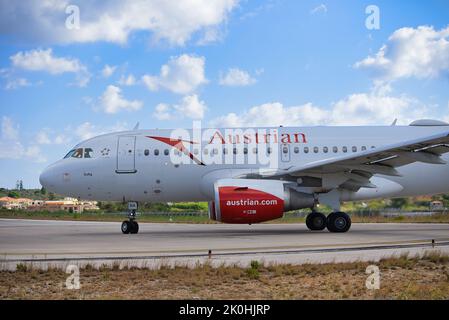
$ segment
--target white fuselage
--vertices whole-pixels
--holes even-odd
[[[213,201],[213,185],[216,180],[224,178],[237,178],[242,174],[256,172],[261,168],[275,167],[280,170],[303,165],[319,160],[339,157],[349,154],[447,131],[448,126],[381,126],[353,127],[326,127],[290,127],[247,129],[240,130],[261,130],[272,134],[268,136],[249,134],[227,136],[224,129],[203,129],[197,138],[191,129],[186,131],[190,138],[182,136],[182,145],[186,150],[180,149],[181,144],[171,143],[164,139],[173,137],[173,130],[137,130],[108,134],[89,139],[74,147],[74,153],[48,167],[41,175],[41,184],[51,191],[76,198],[109,201],[147,201],[151,202],[168,201]],[[355,192],[341,191],[340,200],[360,200],[385,197],[400,197],[449,192],[449,165],[439,165],[416,162],[397,168],[401,176],[396,177],[375,175],[372,179],[377,188],[362,188]],[[248,161],[250,156],[266,153],[268,144],[272,149],[270,155],[275,155],[270,164]],[[217,163],[211,163],[203,159],[212,155],[226,156],[233,161]],[[305,192],[323,192],[322,186],[312,184],[304,187]],[[172,156],[176,155],[186,163],[174,163]],[[448,154],[441,156],[445,160],[449,160]],[[80,149],[84,154],[75,153]]]

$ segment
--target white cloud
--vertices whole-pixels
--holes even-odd
[[[312,15],[319,13],[323,13],[323,14],[327,13],[328,10],[326,5],[325,4],[321,4],[311,10],[310,13]]]
[[[155,111],[153,114],[156,119],[161,120],[168,120],[172,119],[171,109],[170,105],[162,103],[160,103],[155,107]]]
[[[203,46],[222,40],[224,37],[224,32],[220,30],[220,29],[216,27],[211,27],[213,28],[207,28],[204,32],[203,36],[198,40],[196,44],[202,46]]]
[[[55,145],[66,144],[70,142],[72,139],[65,134],[55,134],[54,130],[53,130],[49,128],[42,128],[36,135],[36,143],[42,145]]]
[[[273,126],[324,125],[356,125],[389,124],[397,117],[399,123],[403,124],[407,124],[416,119],[429,116],[430,110],[424,105],[417,100],[404,95],[400,96],[394,96],[388,95],[388,89],[382,88],[375,88],[371,93],[359,93],[350,95],[332,104],[330,108],[324,108],[308,103],[303,105],[286,107],[278,102],[268,103],[253,107],[239,114],[235,113],[231,113],[215,119],[211,121],[211,126],[217,127]]]
[[[29,81],[25,78],[17,78],[13,79],[8,79],[6,84],[5,87],[6,90],[12,90],[17,89],[21,87],[26,87],[31,85]]]
[[[39,147],[35,145],[29,146],[24,146],[20,140],[19,129],[17,125],[13,122],[11,118],[4,116],[3,115],[1,125],[0,150],[0,158],[7,159],[29,159],[35,162],[46,162],[47,160],[41,153],[41,151]]]
[[[51,48],[45,50],[41,49],[37,49],[23,52],[19,52],[12,56],[10,58],[14,67],[29,71],[40,71],[49,73],[53,75],[58,75],[64,73],[73,73],[77,75],[78,86],[86,86],[90,79],[90,75],[85,66],[77,59],[61,57],[55,57]]]
[[[47,130],[43,130],[39,132],[38,132],[36,136],[36,142],[39,144],[51,144],[51,141],[48,135],[48,134]]]
[[[11,35],[14,39],[29,40],[41,43],[64,43],[104,41],[122,44],[126,43],[131,33],[137,31],[144,31],[151,32],[155,41],[165,40],[172,45],[183,45],[195,34],[213,27],[217,27],[226,21],[228,15],[237,4],[239,0],[185,0],[181,1],[171,0],[164,1],[156,0],[123,0],[119,1],[81,0],[75,2],[80,11],[80,28],[71,30],[66,28],[65,21],[69,15],[65,13],[66,6],[73,3],[68,0],[26,1],[16,1],[0,0],[0,33],[4,35]]]
[[[162,103],[157,105],[155,109],[153,116],[159,120],[169,120],[178,118],[182,118],[186,117],[191,119],[198,120],[203,119],[206,111],[207,111],[207,107],[204,101],[199,100],[198,96],[195,94],[189,95],[182,98],[179,104],[176,104],[172,106]]]
[[[327,111],[315,106],[310,103],[298,106],[286,107],[278,102],[264,104],[250,108],[250,109],[239,114],[234,113],[230,113],[224,116],[212,120],[211,125],[214,127],[238,127],[273,126],[277,126],[281,125],[288,126],[294,126],[307,124],[314,125],[324,123],[328,117],[328,113]]]
[[[228,71],[224,76],[220,75],[219,83],[220,85],[229,86],[246,86],[254,84],[257,80],[255,78],[251,77],[249,73],[243,70],[236,68],[232,68],[228,70]]]
[[[183,97],[180,104],[174,106],[175,109],[180,113],[186,117],[193,119],[202,119],[207,109],[206,105],[205,105],[204,101],[199,100],[197,94],[187,96]]]
[[[166,89],[179,94],[186,94],[194,91],[200,85],[207,83],[204,72],[205,66],[205,58],[192,55],[183,54],[183,55],[176,57],[172,57],[169,62],[161,67],[160,76],[143,75],[142,80],[149,90],[156,91],[160,88]]]
[[[402,28],[395,31],[389,38],[387,44],[383,45],[379,51],[373,56],[369,56],[355,64],[355,68],[365,68],[373,71],[375,76],[380,80],[389,81],[404,78],[435,78],[442,75],[449,75],[449,26],[438,31],[431,26],[420,26],[417,28]]]
[[[109,66],[107,63],[102,70],[102,72],[101,72],[103,77],[106,78],[110,77],[115,71],[117,67],[118,66]]]
[[[103,134],[113,132],[124,131],[129,129],[126,123],[117,123],[113,126],[101,126],[95,125],[90,122],[84,122],[76,127],[73,131],[78,138],[84,140]]]
[[[123,74],[118,82],[118,83],[123,86],[132,86],[136,84],[136,80],[134,76],[131,74],[129,74],[129,75],[125,77]]]
[[[143,104],[140,100],[126,100],[123,96],[119,87],[113,85],[109,85],[99,99],[99,104],[102,110],[106,113],[114,114],[122,110],[135,111],[140,110]]]

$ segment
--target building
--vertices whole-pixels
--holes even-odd
[[[444,205],[442,201],[431,201],[429,207],[430,210],[436,210],[436,211],[440,210],[444,210]]]
[[[34,205],[29,206],[28,209],[30,211],[47,211],[51,212],[64,211],[71,213],[81,213],[86,210],[99,210],[99,208],[96,201],[80,201],[74,198],[64,198],[63,200],[43,201]]]
[[[33,201],[32,199],[24,198],[0,197],[0,206],[1,208],[5,208],[9,210],[15,210],[26,209],[31,205]]]

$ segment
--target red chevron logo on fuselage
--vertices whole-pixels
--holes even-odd
[[[177,149],[179,151],[183,153],[198,164],[201,165],[206,165],[198,159],[184,146],[183,142],[185,142],[191,144],[191,145],[196,144],[195,142],[186,140],[168,138],[166,137],[150,136],[146,136],[146,137],[157,140]]]

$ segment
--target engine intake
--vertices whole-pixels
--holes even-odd
[[[286,210],[287,211],[310,207],[314,205],[315,200],[312,194],[298,192],[290,188],[283,181],[269,180],[239,179],[223,179],[217,181],[214,185],[214,201],[209,203],[209,218],[218,221],[228,223],[238,223],[242,224],[257,223],[281,218]]]

